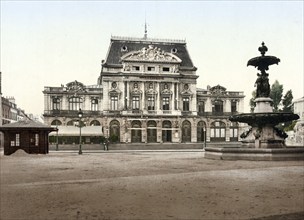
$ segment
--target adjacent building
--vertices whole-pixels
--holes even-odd
[[[44,87],[44,119],[46,124],[58,127],[60,136],[65,137],[63,143],[76,142],[73,137],[79,134],[74,125],[83,125],[83,134],[86,143],[93,143],[103,136],[115,141],[126,143],[162,143],[166,142],[175,143],[188,142],[221,141],[225,142],[238,141],[241,128],[239,124],[228,121],[230,115],[243,112],[244,104],[244,93],[237,91],[229,91],[221,85],[209,86],[205,89],[199,88],[197,84],[198,75],[197,70],[192,61],[184,40],[152,39],[146,37],[142,38],[112,37],[106,58],[102,62],[101,72],[95,85],[86,85],[76,80],[58,87]],[[77,115],[80,108],[84,114],[80,123]]]

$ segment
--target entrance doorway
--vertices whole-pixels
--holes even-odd
[[[170,121],[164,121],[163,124],[162,129],[163,127],[162,134],[162,141],[165,142],[172,142],[172,125]]]
[[[204,132],[206,131],[206,127],[205,122],[201,121],[199,123],[198,121],[197,128],[197,142],[204,142],[205,140],[205,134]]]
[[[142,142],[142,138],[141,123],[140,121],[133,121],[132,124],[131,138],[131,142],[134,143],[138,143]]]
[[[156,122],[154,121],[148,121],[147,126],[147,142],[149,143],[153,143],[157,142],[157,135]]]
[[[110,122],[110,133],[109,136],[110,134],[109,138],[111,139],[111,141],[115,142],[119,142],[120,140],[120,125],[119,121],[115,120],[114,120]]]
[[[182,124],[182,142],[191,142],[191,124],[190,122],[186,120],[186,122],[185,120]]]

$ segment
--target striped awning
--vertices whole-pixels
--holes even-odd
[[[58,136],[79,136],[80,131],[79,127],[73,126],[58,126]],[[86,126],[81,128],[81,132],[82,136],[103,136],[102,127],[103,126]],[[50,136],[55,136],[57,135],[56,132],[52,132],[51,134],[50,132]]]

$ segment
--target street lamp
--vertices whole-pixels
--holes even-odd
[[[80,131],[79,135],[80,133],[79,144],[79,154],[82,154],[81,137],[81,119],[83,116],[83,112],[82,112],[80,107],[78,114],[79,122],[79,130],[80,128],[79,132]]]
[[[55,119],[56,123],[56,151],[58,151],[58,118],[56,115]]]

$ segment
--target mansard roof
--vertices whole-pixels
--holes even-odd
[[[103,64],[105,66],[115,66],[123,64],[121,58],[125,55],[133,51],[141,51],[144,47],[147,48],[151,45],[158,48],[166,53],[170,53],[177,57],[181,60],[180,67],[191,68],[195,68],[193,64],[187,49],[185,40],[174,40],[162,39],[140,38],[116,37],[112,36],[111,39],[111,43],[108,52],[107,56]]]

